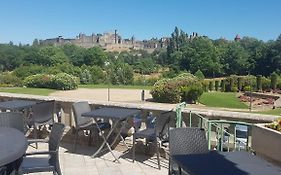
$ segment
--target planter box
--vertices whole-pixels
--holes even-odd
[[[281,165],[281,132],[276,131],[272,129],[265,127],[265,124],[258,124],[252,127],[252,147],[256,152],[256,154],[261,156],[270,161],[279,165]]]

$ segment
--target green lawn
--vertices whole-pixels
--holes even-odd
[[[205,94],[204,92],[199,101],[199,102],[209,107],[215,107],[228,108],[243,109],[247,109],[248,107],[247,105],[239,101],[240,100],[236,97],[236,93],[227,92],[206,92]]]
[[[79,88],[88,88],[92,89],[103,88],[109,88],[107,87],[118,89],[142,89],[149,90],[153,87],[151,86],[142,86],[126,85],[111,85],[109,86],[105,84],[92,84],[88,85],[79,85]]]
[[[273,115],[280,116],[281,114],[281,108],[276,108],[278,109],[273,109],[265,111],[260,111],[255,113],[264,114]]]
[[[27,94],[38,95],[47,96],[51,93],[56,91],[57,90],[42,88],[25,88],[19,87],[16,87],[12,88],[0,88],[0,92],[14,93],[23,94]]]

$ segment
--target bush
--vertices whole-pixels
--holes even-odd
[[[20,86],[22,85],[22,81],[17,77],[12,74],[7,72],[8,73],[4,73],[0,74],[0,86],[3,87],[11,87]]]
[[[256,81],[256,77],[251,75],[249,75],[247,76],[244,77],[243,89],[242,87],[243,91],[245,89],[244,86],[251,86],[251,89],[254,91],[256,88],[256,83],[257,85]]]
[[[271,88],[271,80],[268,78],[264,77],[263,76],[261,80],[262,84],[261,82],[262,86],[262,90],[265,90],[263,91],[268,90]]]
[[[238,89],[235,85],[231,90],[231,92],[238,92]]]
[[[169,79],[163,79],[158,81],[157,81],[153,87],[153,88],[150,93],[151,93],[152,96],[154,101],[158,102],[167,103],[177,103],[181,101],[180,91],[178,87]]]
[[[221,81],[221,91],[224,92],[225,92],[226,88],[225,81],[224,79],[222,80]]]
[[[46,71],[46,68],[44,66],[34,65],[31,65],[27,66],[21,66],[15,69],[12,74],[23,80],[24,79],[27,77],[32,75],[44,73],[42,72]]]
[[[220,84],[219,80],[216,80],[215,83],[215,90],[218,91],[219,90],[219,86]]]
[[[24,85],[28,87],[43,88],[47,88],[63,90],[69,90],[78,88],[79,79],[76,77],[69,75],[65,73],[60,73],[56,75],[42,74],[38,74],[27,77],[24,81]]]
[[[251,91],[251,87],[248,85],[249,86],[244,86],[243,89],[243,91]]]
[[[257,82],[257,91],[261,91],[262,89],[262,76],[261,75],[257,75],[257,80],[256,78]]]
[[[78,88],[79,80],[78,78],[65,73],[60,73],[56,75],[52,78],[51,83],[51,84],[50,88],[64,90],[69,90],[76,89]]]
[[[271,79],[271,87],[274,91],[276,89],[277,85],[278,75],[274,72],[273,72],[270,77]]]
[[[238,77],[237,82],[238,80],[238,85],[237,86],[239,91],[242,91],[243,82],[243,78],[242,77]]]
[[[184,101],[190,103],[196,103],[200,97],[203,93],[203,89],[202,86],[198,86],[192,85],[188,87],[184,87],[181,89],[182,95],[182,101]]]
[[[211,81],[209,83],[209,90],[212,91],[214,90],[214,83],[215,82]]]
[[[205,79],[205,77],[202,71],[201,70],[197,70],[194,75],[199,79],[201,80]]]
[[[198,78],[193,75],[188,73],[184,73],[172,79],[163,79],[156,82],[151,91],[152,96],[154,100],[154,101],[158,102],[171,103],[178,103],[182,101],[191,101],[193,102],[197,100],[202,93],[199,93],[202,91],[202,86],[199,81]],[[201,89],[201,91],[197,89],[193,88],[188,88],[191,87],[193,86]]]
[[[204,92],[208,92],[209,90],[209,81],[208,80],[204,80],[201,82],[202,86]]]

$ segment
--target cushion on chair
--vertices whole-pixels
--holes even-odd
[[[156,139],[156,135],[155,130],[154,128],[148,128],[150,129],[146,129],[138,131],[135,133],[134,134],[136,138],[144,138],[148,139],[152,141]]]
[[[21,166],[23,174],[24,173],[41,172],[49,171],[53,171],[55,168],[54,166],[49,163],[50,157],[48,156],[34,156],[32,157],[25,157],[23,158],[23,162]]]

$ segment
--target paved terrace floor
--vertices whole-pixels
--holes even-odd
[[[158,169],[157,159],[156,156],[151,157],[140,153],[136,153],[136,160],[133,164],[132,160],[132,156],[131,152],[124,155],[120,152],[115,150],[120,150],[120,148],[114,150],[115,155],[120,156],[120,163],[114,162],[114,158],[109,152],[96,158],[91,158],[91,155],[96,151],[97,147],[91,146],[85,146],[77,144],[77,148],[74,154],[73,151],[73,144],[67,142],[62,142],[60,148],[59,152],[59,156],[61,168],[63,175],[108,175],[112,174],[117,175],[159,175],[168,174],[168,160],[162,157],[161,158],[161,170]],[[28,151],[34,152],[33,151],[47,150],[47,144],[39,144],[38,150],[34,148],[29,146]],[[39,175],[45,175],[52,174],[52,172],[42,173],[33,173]],[[130,139],[126,139],[126,142],[130,142]]]

